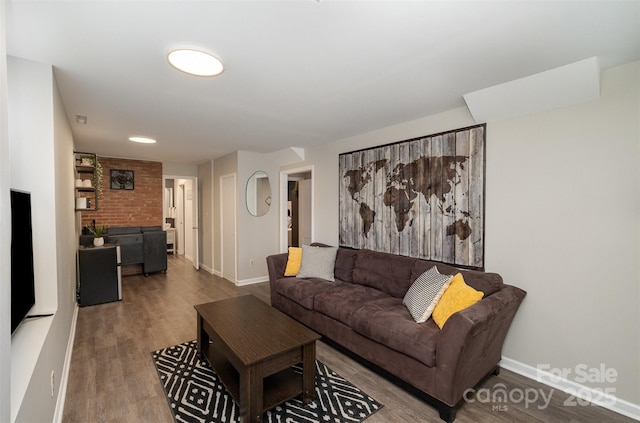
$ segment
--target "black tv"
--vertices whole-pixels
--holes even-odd
[[[11,334],[13,334],[35,304],[35,288],[31,207],[31,193],[12,189],[10,194],[11,208]]]

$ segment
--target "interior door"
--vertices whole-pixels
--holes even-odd
[[[220,180],[220,214],[221,218],[220,222],[221,250],[221,272],[223,277],[231,282],[236,283],[236,178],[235,174],[223,175]]]
[[[311,215],[312,204],[311,200],[312,196],[311,187],[312,179],[306,179],[299,181],[298,196],[298,211],[299,233],[300,245],[308,245],[312,244]]]
[[[184,219],[185,197],[185,188],[184,184],[181,180],[178,185],[178,191],[176,207],[177,212],[175,224],[177,235],[177,253],[180,255],[185,255],[185,232]]]
[[[196,270],[199,270],[199,234],[198,191],[198,181],[197,177],[193,179],[191,188],[192,208],[191,212],[192,218],[191,217],[192,228],[191,226],[192,234],[192,249],[193,265]]]

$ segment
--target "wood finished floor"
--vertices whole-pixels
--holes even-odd
[[[139,422],[172,423],[173,419],[166,400],[150,355],[152,351],[196,338],[196,315],[193,305],[239,295],[252,294],[269,303],[269,287],[267,282],[239,288],[225,280],[194,269],[190,262],[178,256],[169,256],[168,274],[156,274],[149,276],[128,276],[123,279],[123,301],[80,308],[78,317],[63,417],[63,422]],[[501,387],[508,391],[537,392],[551,397],[550,405],[544,409],[542,400],[528,406],[523,403],[466,403],[458,410],[456,423],[497,422],[613,422],[635,422],[633,420],[597,406],[582,406],[568,407],[563,405],[568,395],[506,370],[502,370],[499,376],[489,377],[478,389],[487,389],[492,392]],[[435,409],[320,341],[317,346],[317,358],[383,404],[384,408],[365,421],[368,423],[441,422]]]

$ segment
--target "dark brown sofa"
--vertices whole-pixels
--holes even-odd
[[[368,250],[355,250],[338,248],[334,272],[335,282],[317,278],[302,279],[284,276],[288,254],[267,256],[272,306],[310,327],[333,343],[354,354],[386,375],[398,379],[408,388],[438,408],[442,419],[449,422],[454,420],[457,407],[461,404],[465,390],[472,388],[486,376],[497,372],[503,344],[511,322],[526,292],[516,287],[504,284],[499,274],[457,269],[449,265]],[[462,273],[467,284],[485,294],[478,303],[451,316],[441,330],[431,318],[421,325],[414,321],[402,300],[414,280],[435,264],[442,274]]]

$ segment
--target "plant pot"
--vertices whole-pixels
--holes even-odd
[[[104,238],[102,237],[98,238],[94,238],[93,243],[94,246],[99,247],[104,245]]]

